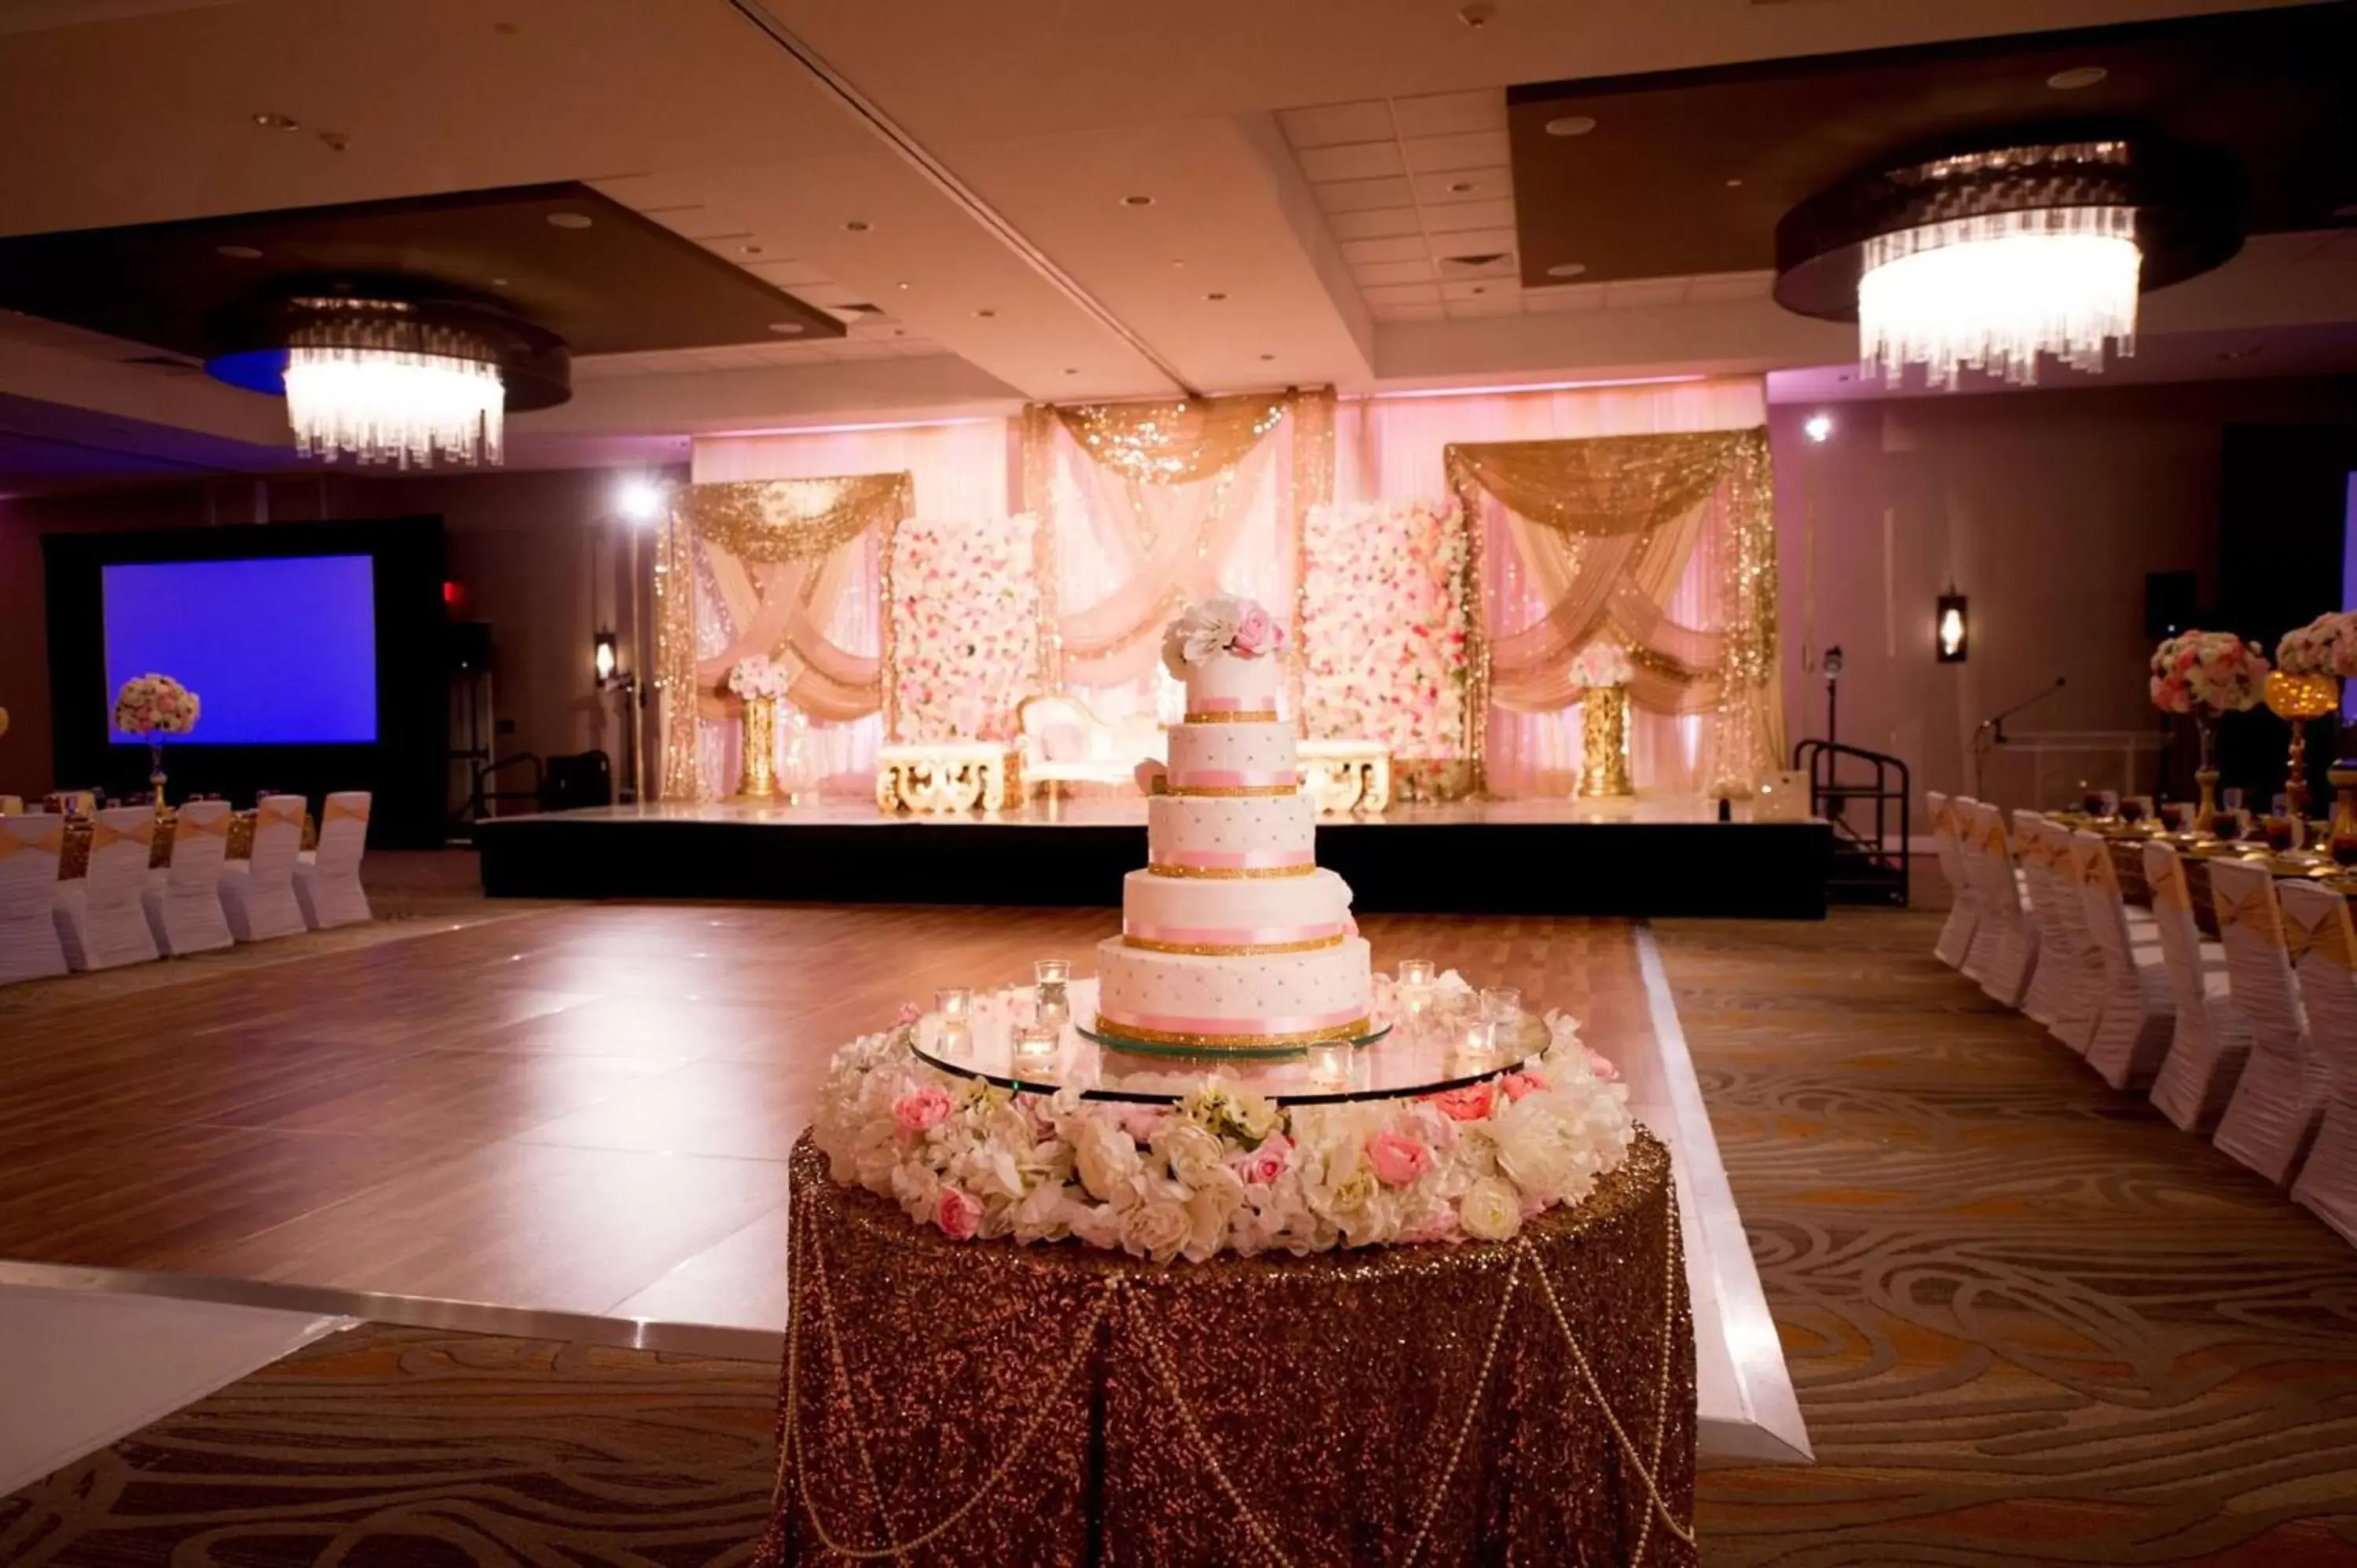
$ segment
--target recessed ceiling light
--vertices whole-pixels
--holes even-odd
[[[764,247],[759,244],[748,244],[739,247],[741,253],[748,255],[758,255],[763,253]]]
[[[1142,208],[1153,205],[1156,199],[1153,196],[1134,194],[1125,196],[1121,199],[1121,205],[1132,208]]]
[[[1183,269],[1187,264],[1185,258],[1173,258],[1168,264],[1175,269]]]
[[[2093,86],[2105,80],[2108,74],[2104,68],[2090,66],[2065,70],[2048,76],[2046,84],[2051,89],[2059,91],[2074,91]]]
[[[974,311],[974,315],[979,318],[994,318],[996,313],[995,309],[989,308],[982,308]]]
[[[1224,292],[1210,292],[1203,296],[1207,302],[1222,302],[1226,300],[1228,296]]]
[[[232,244],[224,244],[215,247],[219,255],[233,259],[245,260],[259,259],[263,253],[260,250],[251,246]]]
[[[1067,368],[1063,371],[1064,375],[1071,376],[1079,374],[1078,368]]]
[[[1486,285],[1476,285],[1471,287],[1470,294],[1477,295],[1486,293]]]
[[[768,329],[773,333],[783,336],[795,336],[804,332],[806,327],[803,323],[792,321],[780,321],[768,324]]]
[[[1261,353],[1258,358],[1264,361],[1272,361],[1277,357],[1272,353]]]
[[[263,128],[289,132],[299,129],[299,123],[288,115],[273,112],[256,113],[251,116],[253,123]]]
[[[899,281],[896,285],[899,290],[906,291],[910,289],[912,285],[909,281]]]
[[[586,230],[593,226],[593,220],[587,214],[569,211],[558,211],[547,215],[546,222],[552,226],[573,231]]]
[[[845,230],[851,232],[866,232],[869,231],[871,226],[866,220],[845,220],[844,226]]]
[[[1479,188],[1475,182],[1468,180],[1451,182],[1448,188],[1450,192],[1456,194],[1465,194],[1474,192]]]
[[[1546,270],[1546,274],[1551,277],[1566,278],[1578,276],[1587,270],[1586,264],[1574,262],[1552,264]]]
[[[1491,0],[1470,0],[1458,10],[1458,18],[1469,28],[1480,29],[1495,16],[1496,7]]]
[[[1559,137],[1574,137],[1587,134],[1596,129],[1598,123],[1594,117],[1584,115],[1569,115],[1551,119],[1545,123],[1544,128],[1548,134]]]
[[[504,277],[493,277],[489,280],[491,286],[498,287],[504,287],[509,285],[509,280]]]
[[[1725,183],[1727,188],[1732,188],[1743,187],[1744,181],[1740,177],[1727,178]]]

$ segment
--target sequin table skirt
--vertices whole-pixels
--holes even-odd
[[[1695,1404],[1693,1341],[1667,1150],[1641,1132],[1629,1161],[1580,1206],[1535,1218],[1515,1241],[1157,1265],[1078,1245],[951,1240],[866,1192],[837,1187],[807,1137],[793,1155],[790,1330],[780,1399],[780,1476],[758,1563],[1097,1563],[1122,1565],[1690,1564]]]

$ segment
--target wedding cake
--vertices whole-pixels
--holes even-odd
[[[1200,1051],[1265,1050],[1367,1034],[1372,990],[1370,950],[1351,919],[1349,885],[1314,862],[1314,805],[1299,789],[1295,729],[1277,716],[1285,633],[1270,615],[1253,600],[1218,597],[1192,605],[1166,632],[1163,660],[1186,688],[1185,720],[1169,732],[1168,767],[1148,773],[1148,865],[1125,877],[1123,933],[1100,944],[1096,1033],[1118,1040]]]

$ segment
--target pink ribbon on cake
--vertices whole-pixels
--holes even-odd
[[[1180,852],[1167,857],[1158,857],[1159,863],[1193,869],[1259,869],[1314,865],[1314,849],[1296,851],[1224,851],[1202,850]]]
[[[1235,696],[1198,696],[1190,694],[1187,701],[1187,709],[1191,712],[1216,713],[1265,710],[1273,704],[1273,699],[1263,697],[1249,698]]]
[[[1252,770],[1210,769],[1180,772],[1174,769],[1168,774],[1167,786],[1173,790],[1215,788],[1272,788],[1298,786],[1299,777],[1296,770]]]
[[[1346,936],[1346,925],[1337,922],[1291,927],[1207,928],[1126,925],[1124,933],[1145,940],[1177,945],[1234,946],[1270,946]]]
[[[1164,1035],[1254,1035],[1285,1036],[1308,1034],[1351,1024],[1368,1016],[1364,1004],[1325,1015],[1290,1015],[1215,1017],[1117,1013],[1100,1006],[1097,1016],[1098,1025],[1126,1026]]]

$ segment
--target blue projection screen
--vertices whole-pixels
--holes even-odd
[[[199,721],[188,736],[159,737],[168,743],[234,745],[373,743],[378,737],[373,563],[366,554],[107,564],[102,568],[109,730],[114,694],[124,681],[151,671],[173,676],[200,699]],[[145,737],[110,732],[114,742],[137,742]]]

